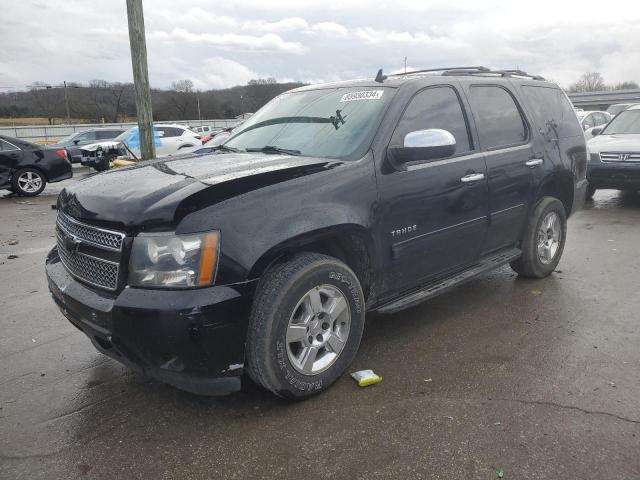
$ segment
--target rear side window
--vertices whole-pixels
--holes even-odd
[[[526,124],[511,94],[503,88],[496,86],[472,86],[470,90],[470,102],[473,109],[481,145],[486,149],[493,149],[515,145],[523,143],[527,138],[527,129]]]
[[[554,138],[566,138],[584,135],[583,134],[580,124],[577,120],[575,111],[563,92],[558,88],[542,86],[523,85],[523,89],[530,109],[542,134]]]
[[[176,137],[182,135],[183,131],[183,130],[178,128],[172,127],[158,127],[158,131],[162,133],[161,137],[165,138],[172,137]]]
[[[0,140],[0,151],[5,151],[3,152],[10,151],[17,151],[20,149],[19,148],[3,140]]]
[[[122,132],[123,131],[113,130],[104,130],[102,131],[97,131],[97,138],[100,139],[112,139],[121,134]]]
[[[425,89],[414,96],[398,124],[394,132],[390,145],[395,146],[403,145],[404,138],[408,133],[419,130],[432,129],[443,129],[448,131],[456,138],[456,153],[467,152],[472,149],[469,139],[467,124],[458,96],[453,88],[446,86]]]

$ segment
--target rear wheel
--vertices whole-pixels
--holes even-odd
[[[544,278],[554,271],[561,257],[565,245],[567,220],[565,210],[561,201],[553,197],[543,197],[536,205],[528,221],[522,243],[522,256],[509,265],[521,276],[533,278]]]
[[[304,253],[271,268],[261,279],[254,299],[247,338],[247,365],[249,374],[257,383],[281,397],[293,399],[302,399],[323,391],[339,378],[352,361],[358,349],[364,325],[364,297],[357,277],[346,265],[333,257],[311,253]]]
[[[46,185],[46,181],[43,174],[39,170],[29,167],[18,170],[13,176],[12,181],[13,190],[17,195],[30,196],[37,196],[43,191]]]

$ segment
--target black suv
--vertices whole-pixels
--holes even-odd
[[[205,394],[228,393],[240,389],[243,372],[282,398],[302,398],[322,391],[340,377],[357,353],[367,311],[390,313],[412,306],[489,270],[508,263],[521,276],[543,278],[554,270],[565,246],[567,217],[583,203],[586,189],[586,148],[582,129],[565,94],[554,84],[519,71],[496,71],[474,67],[385,76],[380,71],[374,80],[350,81],[304,87],[280,95],[251,117],[213,155],[156,160],[90,177],[62,191],[58,199],[57,244],[47,256],[46,271],[52,296],[66,317],[89,337],[98,350],[148,375],[185,390]]]

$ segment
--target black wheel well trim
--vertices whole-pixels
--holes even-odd
[[[561,201],[565,209],[565,212],[568,218],[572,211],[574,199],[574,187],[573,176],[568,172],[552,172],[543,179],[540,183],[536,193],[534,204],[540,199],[545,196],[551,196],[556,198]]]
[[[373,259],[374,245],[373,240],[365,227],[355,224],[342,224],[309,231],[278,243],[262,254],[252,267],[248,279],[254,279],[259,278],[272,266],[288,259],[299,253],[310,252],[324,254],[334,257],[343,262],[354,272],[361,284],[366,300],[374,295],[374,272]]]

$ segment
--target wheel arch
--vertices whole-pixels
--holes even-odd
[[[563,172],[553,172],[543,179],[538,188],[535,198],[536,202],[544,196],[551,196],[559,199],[564,206],[567,217],[571,214],[574,201],[574,183],[573,178],[570,172],[565,171]]]
[[[311,252],[329,255],[340,260],[353,270],[361,284],[366,300],[373,294],[374,278],[374,270],[373,259],[374,245],[372,237],[363,226],[355,224],[341,224],[334,226],[316,229],[301,234],[277,244],[261,255],[250,270],[250,278],[258,278],[273,265],[291,257],[298,253]]]
[[[21,165],[14,169],[11,174],[11,178],[13,181],[14,176],[20,171],[26,169],[31,169],[35,170],[42,175],[43,178],[48,184],[49,180],[46,171],[38,166],[31,164],[27,164],[25,165]]]

